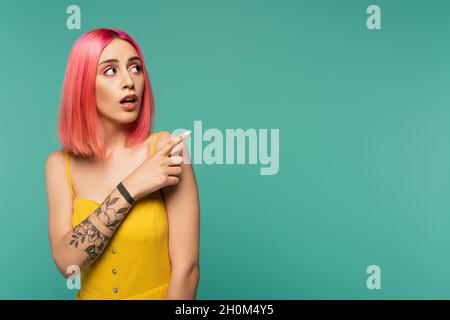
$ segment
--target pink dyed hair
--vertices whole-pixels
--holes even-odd
[[[113,40],[118,38],[128,41],[135,49],[142,62],[142,69],[144,77],[144,88],[140,112],[127,137],[126,146],[131,147],[137,145],[145,140],[149,135],[154,116],[154,100],[142,53],[138,45],[126,32],[113,28],[102,28],[88,31],[76,41],[72,48],[68,61],[63,85],[59,117],[58,132],[60,141],[64,149],[75,155],[88,156],[94,155],[100,158],[104,158],[104,141],[100,131],[95,94],[95,86],[98,62],[100,56],[104,48]]]

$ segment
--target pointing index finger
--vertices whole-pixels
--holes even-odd
[[[188,130],[179,135],[172,135],[170,140],[165,143],[158,152],[159,154],[167,156],[174,147],[185,140],[191,133],[191,130]]]

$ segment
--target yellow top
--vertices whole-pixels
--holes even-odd
[[[156,192],[137,201],[116,231],[101,256],[89,266],[83,269],[81,273],[81,287],[75,299],[137,299],[146,299],[159,300],[166,299],[166,295],[171,271],[168,249],[168,224],[166,207],[161,192]],[[72,226],[75,227],[97,208],[100,204],[91,199],[83,198],[76,198],[74,193],[70,175],[69,157],[66,151],[66,172],[68,181],[73,197],[74,210],[72,220]],[[151,145],[150,154],[155,152],[156,143],[162,131],[157,133],[157,135]]]

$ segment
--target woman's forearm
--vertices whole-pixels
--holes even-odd
[[[59,243],[58,250],[59,254],[56,263],[61,273],[66,277],[72,275],[67,273],[67,268],[72,265],[78,266],[80,270],[94,262],[102,253],[121,223],[125,218],[132,206],[127,201],[122,195],[116,187],[101,204],[101,205],[63,237]]]
[[[180,270],[172,270],[167,293],[166,300],[195,300],[198,285],[199,277],[199,267],[192,268]]]

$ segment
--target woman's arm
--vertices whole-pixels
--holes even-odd
[[[113,235],[129,211],[131,206],[116,188],[110,193],[98,208],[91,213],[88,217],[72,229],[73,198],[66,181],[64,160],[62,151],[58,151],[50,155],[47,160],[45,168],[46,174],[46,184],[49,215],[48,224],[49,235],[52,253],[55,262],[59,270],[64,277],[72,276],[67,272],[67,268],[72,265],[78,266],[80,270],[94,262],[102,253]]]
[[[194,172],[190,161],[181,165],[182,171],[179,184],[162,189],[168,214],[169,228],[169,253],[171,265],[171,275],[167,295],[167,299],[195,299],[199,278],[199,247],[200,217],[199,200],[197,184]],[[164,132],[160,138],[157,144],[164,144],[170,137],[170,133]],[[189,159],[188,149],[185,143],[183,143],[183,159]]]

